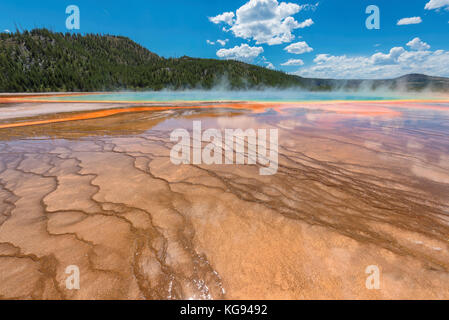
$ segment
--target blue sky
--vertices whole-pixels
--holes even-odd
[[[70,32],[93,33],[104,33],[127,36],[163,57],[177,57],[185,55],[206,58],[237,59],[304,76],[316,76],[330,78],[388,78],[412,72],[421,72],[433,75],[449,76],[449,0],[314,0],[310,1],[244,0],[189,0],[106,1],[76,0],[71,1],[51,0],[38,1],[22,0],[3,0],[0,4],[0,30],[15,30],[16,25],[22,29],[32,29],[36,27],[46,27],[55,31],[66,32],[66,6],[75,4],[80,8],[81,29]],[[368,30],[364,24],[369,15],[364,12],[368,5],[376,5],[380,11],[380,29]],[[401,25],[397,25],[399,19],[410,18]],[[225,41],[220,44],[217,40]]]

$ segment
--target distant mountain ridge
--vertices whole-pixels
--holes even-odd
[[[125,37],[105,35],[87,35],[55,33],[45,29],[36,29],[31,31],[0,34],[0,92],[52,92],[133,90],[190,89],[211,89],[217,87],[234,90],[259,89],[270,87],[282,89],[289,88],[297,88],[314,91],[325,91],[339,89],[349,90],[385,88],[417,91],[425,89],[437,91],[449,91],[449,78],[412,74],[389,80],[341,80],[305,78],[237,61],[228,60],[202,59],[186,57],[176,58],[163,58]]]
[[[397,78],[376,80],[358,80],[320,79],[303,78],[306,85],[306,87],[312,88],[316,86],[329,88],[331,90],[361,90],[359,89],[372,90],[383,89],[395,91],[395,90],[408,91],[421,91],[426,90],[440,92],[449,91],[449,78],[429,76],[422,74],[408,74]]]

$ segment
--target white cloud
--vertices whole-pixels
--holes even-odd
[[[396,64],[401,54],[405,52],[405,49],[402,47],[393,47],[388,54],[378,53],[374,54],[371,58],[374,65],[389,65]]]
[[[304,65],[304,64],[303,60],[299,59],[289,59],[288,61],[280,65],[285,66],[300,66]]]
[[[220,44],[221,46],[225,46],[229,40],[230,39],[226,39],[224,40],[219,39],[215,41],[206,40],[207,44],[211,45]]]
[[[309,18],[298,25],[298,28],[302,28],[300,29],[308,27],[314,24],[314,21],[313,20]]]
[[[273,65],[270,61],[269,62],[265,56],[261,56],[260,60],[261,60],[260,64],[265,64],[267,69],[275,70],[275,68],[274,63]]]
[[[271,70],[275,70],[275,66],[270,62],[267,62],[267,64],[266,68]]]
[[[4,32],[8,33],[12,33],[11,32],[9,29],[5,29]]]
[[[234,19],[235,15],[233,12],[227,12],[218,15],[214,17],[209,17],[209,19],[212,23],[216,24],[223,23],[221,22],[228,24],[228,25],[232,25],[234,23]]]
[[[421,51],[427,50],[431,48],[428,44],[422,41],[421,40],[419,37],[414,38],[414,39],[407,43],[407,47],[408,45],[412,50]]]
[[[421,17],[409,17],[411,18],[406,18],[400,19],[397,23],[398,26],[403,25],[419,24],[423,22],[422,21]]]
[[[448,7],[445,9],[449,9],[449,0],[431,0],[425,5],[425,9],[430,10],[434,10],[439,9],[444,7]]]
[[[328,54],[318,54],[314,60],[314,65],[300,69],[295,74],[302,76],[309,77],[346,79],[376,79],[392,78],[404,75],[410,73],[422,73],[432,75],[445,76],[449,76],[449,51],[439,50],[433,51],[429,51],[429,46],[420,40],[413,40],[408,43],[415,48],[412,52],[400,47],[393,48],[387,53],[377,53],[370,56],[335,56]],[[415,46],[418,42],[422,42],[420,46]]]
[[[245,61],[249,61],[260,55],[265,50],[261,47],[252,47],[247,44],[243,44],[239,46],[235,46],[234,48],[226,49],[221,49],[217,51],[217,56],[221,58],[239,60]]]
[[[309,10],[314,11],[318,8],[319,4],[319,2],[315,3],[317,4],[308,4],[300,5],[301,9],[302,10],[306,10],[304,11]]]
[[[294,43],[283,49],[290,53],[296,54],[300,54],[307,53],[313,51],[313,48],[312,48],[304,41],[300,42]]]
[[[217,42],[218,43],[222,46],[225,46],[229,40],[229,39],[222,40],[218,39]]]
[[[227,12],[209,19],[214,23],[224,22],[231,26],[229,29],[224,28],[223,31],[232,31],[235,36],[240,38],[254,40],[258,44],[276,45],[293,41],[295,37],[292,33],[294,30],[311,26],[313,23],[313,19],[307,19],[301,23],[295,20],[292,16],[303,10],[309,10],[315,8],[319,4],[313,5],[305,5],[301,6],[295,3],[278,2],[277,0],[251,0],[236,10],[236,15],[232,12]]]

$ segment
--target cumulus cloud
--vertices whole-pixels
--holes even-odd
[[[294,43],[283,49],[290,53],[296,54],[300,54],[307,53],[313,51],[313,48],[312,48],[304,41],[300,42]]]
[[[315,57],[313,66],[299,69],[295,74],[307,77],[333,78],[340,79],[375,79],[392,78],[404,75],[410,73],[422,73],[432,75],[449,76],[449,51],[439,50],[429,52],[430,46],[419,39],[415,38],[409,42],[411,51],[407,50],[402,47],[394,47],[387,53],[376,53],[370,56],[348,56],[346,55],[336,56],[328,54],[320,54]]]
[[[299,59],[290,59],[284,63],[280,64],[283,66],[300,66],[304,65],[304,64],[303,60]]]
[[[222,46],[225,46],[229,40],[229,39],[222,40],[218,39],[217,42],[218,43]]]
[[[275,68],[275,67],[271,62],[267,62],[267,64],[266,68],[272,70],[276,69]]]
[[[265,51],[262,47],[252,47],[247,44],[243,44],[239,46],[235,46],[234,48],[226,49],[221,49],[217,51],[217,56],[221,58],[238,60],[245,61],[250,61],[258,56]]]
[[[388,54],[380,53],[373,54],[371,58],[373,65],[389,65],[396,64],[401,54],[405,52],[405,49],[402,47],[393,47]]]
[[[212,45],[218,44],[222,46],[225,46],[229,40],[230,39],[226,39],[224,40],[219,39],[215,41],[206,40],[207,44]]]
[[[398,26],[403,25],[419,24],[423,22],[422,21],[421,17],[409,17],[411,18],[406,18],[400,19],[397,23]]]
[[[442,8],[444,8],[449,9],[449,0],[431,0],[425,5],[425,9],[428,10],[436,10]]]
[[[276,45],[293,41],[295,37],[292,32],[296,29],[308,27],[313,24],[313,20],[309,18],[300,23],[292,16],[303,10],[309,10],[319,5],[305,5],[301,6],[295,3],[278,2],[277,0],[250,0],[238,9],[235,14],[232,12],[227,12],[208,19],[214,23],[219,23],[223,22],[228,24],[230,28],[224,28],[223,31],[231,31],[236,37],[253,40],[258,44]]]
[[[421,51],[430,49],[430,45],[429,45],[421,40],[419,37],[414,38],[414,39],[407,43],[407,47],[408,45],[412,50]]]
[[[227,12],[218,15],[214,17],[209,17],[209,19],[212,23],[217,24],[221,23],[225,23],[229,25],[231,25],[234,23],[234,19],[235,15],[233,12]]]
[[[4,32],[8,33],[12,33],[11,32],[9,29],[5,29]]]
[[[313,20],[309,18],[309,19],[306,20],[301,23],[299,23],[298,28],[305,28],[313,25],[314,23],[314,21]]]

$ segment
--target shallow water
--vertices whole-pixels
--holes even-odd
[[[432,299],[449,297],[449,103],[349,102],[340,103],[300,104],[231,104],[149,109],[124,106],[121,113],[92,111],[74,112],[4,120],[2,125],[16,123],[15,127],[0,127],[0,290],[1,298],[34,298],[77,299],[81,298],[168,299],[379,299],[402,298]],[[279,129],[279,170],[274,176],[260,176],[258,165],[173,165],[169,158],[171,148],[170,133],[177,128],[192,130],[192,121],[201,121],[203,128]],[[65,267],[78,265],[81,272],[81,290],[65,290]],[[381,270],[381,290],[367,290],[365,269],[373,264]]]
[[[436,96],[435,94],[423,93],[406,93],[380,92],[376,93],[368,92],[307,92],[296,90],[287,90],[247,91],[194,91],[169,91],[147,92],[122,92],[107,94],[102,94],[74,96],[63,96],[47,98],[40,98],[44,100],[63,101],[117,101],[139,102],[152,101],[166,102],[179,101],[247,101],[270,102],[284,102],[288,101],[295,102],[328,101],[339,100],[351,101],[364,100],[372,101],[391,100],[414,99],[447,98],[447,95]]]

